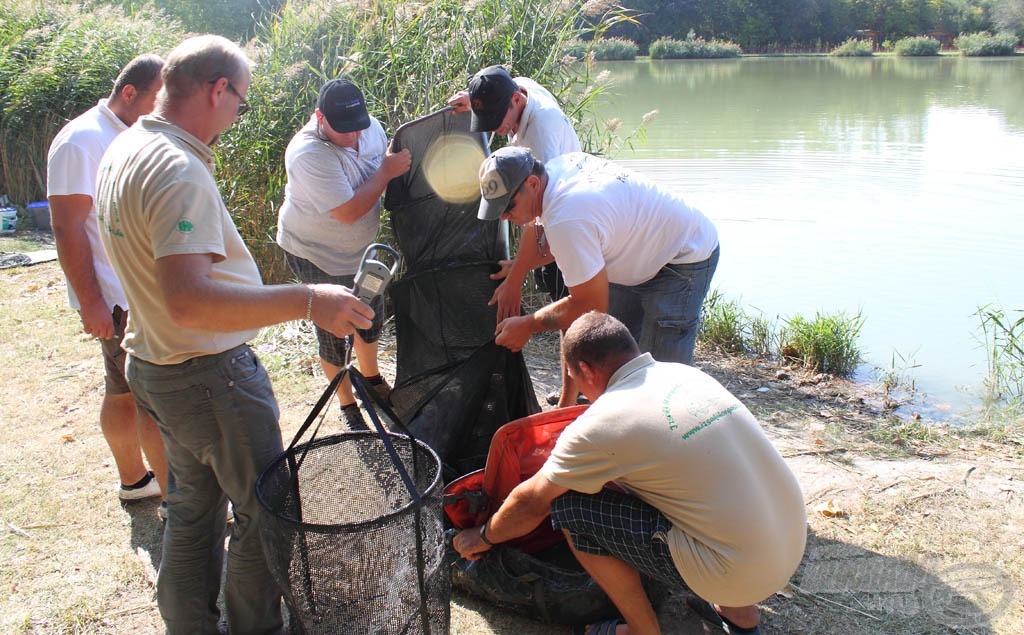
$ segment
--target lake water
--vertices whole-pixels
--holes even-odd
[[[716,222],[721,238],[721,260],[713,285],[728,297],[778,322],[795,314],[862,312],[866,319],[860,341],[867,360],[859,376],[868,381],[874,368],[893,369],[915,384],[930,416],[968,419],[981,402],[982,383],[987,369],[977,309],[989,302],[1010,311],[1024,308],[1024,58],[942,59],[749,58],[736,60],[603,63],[615,83],[598,112],[603,119],[622,118],[621,135],[630,133],[648,110],[660,111],[647,128],[647,138],[619,151],[612,157],[677,191]]]

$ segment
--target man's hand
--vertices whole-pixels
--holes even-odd
[[[398,152],[393,152],[393,141],[389,145],[381,165],[381,169],[389,180],[404,174],[410,169],[411,163],[411,154],[408,149],[404,149]]]
[[[506,348],[513,352],[520,352],[532,335],[534,331],[533,327],[534,317],[530,315],[507,318],[501,321],[497,326],[495,333],[495,340],[497,344]]]
[[[341,285],[327,284],[308,285],[314,292],[314,298],[312,306],[312,320],[320,327],[339,337],[343,337],[354,333],[356,329],[371,329],[374,315],[373,309],[353,295],[349,289]]]
[[[480,539],[480,531],[481,527],[466,529],[459,532],[453,540],[453,546],[462,558],[471,561],[479,560],[482,555],[491,548]]]
[[[452,107],[455,114],[465,112],[470,110],[470,101],[468,92],[464,91],[459,91],[448,100],[448,105]]]
[[[488,306],[498,305],[496,320],[500,322],[509,317],[519,316],[521,312],[522,289],[523,279],[517,277],[509,278],[514,261],[508,260],[502,260],[498,262],[501,268],[498,272],[490,275],[491,280],[504,280],[495,290],[488,302]]]
[[[111,309],[107,306],[105,301],[100,297],[98,301],[83,303],[79,311],[82,321],[84,331],[92,337],[99,339],[113,339],[115,335],[112,313]]]

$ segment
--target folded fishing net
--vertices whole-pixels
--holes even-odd
[[[498,283],[488,277],[498,269],[498,261],[509,257],[507,222],[481,222],[476,216],[479,203],[478,167],[488,151],[486,135],[469,132],[470,115],[445,109],[400,126],[393,139],[395,150],[409,149],[413,158],[409,172],[389,182],[384,202],[406,270],[390,289],[397,343],[396,382],[390,398],[396,412],[416,436],[431,446],[442,459],[447,480],[483,466],[491,436],[503,423],[540,411],[523,357],[493,343],[497,307],[486,305]]]

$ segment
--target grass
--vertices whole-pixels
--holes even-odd
[[[651,59],[698,59],[731,58],[739,57],[742,51],[740,46],[734,42],[715,39],[708,40],[696,36],[692,28],[686,38],[682,40],[666,37],[660,38],[651,43],[649,53]]]
[[[874,46],[872,40],[865,40],[854,38],[850,38],[845,41],[834,48],[829,52],[829,56],[840,57],[870,57],[874,55]]]

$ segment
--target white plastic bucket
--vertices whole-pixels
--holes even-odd
[[[4,207],[0,209],[0,234],[10,234],[15,232],[17,223],[17,209],[12,207]]]

